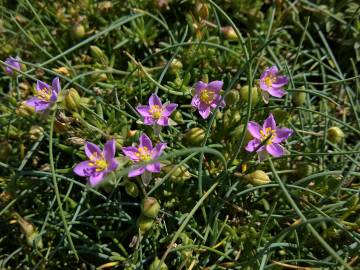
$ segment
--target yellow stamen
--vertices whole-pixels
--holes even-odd
[[[265,141],[266,139],[266,143],[267,145],[272,144],[273,139],[276,137],[276,131],[272,129],[270,128],[272,127],[269,127],[265,129],[265,133],[261,128],[260,130],[261,138],[261,142]]]
[[[149,111],[149,112],[153,117],[155,119],[159,119],[161,117],[162,113],[163,110],[161,106],[157,105],[154,105],[153,107],[152,105]]]
[[[90,156],[90,159],[89,166],[94,167],[96,167],[96,172],[102,171],[106,169],[107,169],[108,165],[103,155],[101,154],[98,158],[98,154],[99,153],[95,152]]]
[[[151,157],[149,149],[145,146],[144,147],[140,147],[139,146],[138,151],[135,155],[142,161],[147,161],[151,160]]]
[[[264,81],[265,83],[268,87],[272,87],[272,84],[276,81],[276,77],[270,74],[269,75],[265,77]]]
[[[36,95],[38,98],[48,102],[49,101],[50,101],[52,93],[52,90],[51,89],[43,88],[39,90]]]
[[[214,99],[215,95],[215,92],[211,90],[205,89],[201,91],[200,95],[200,99],[203,103],[210,104],[211,104]]]

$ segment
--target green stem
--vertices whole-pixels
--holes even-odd
[[[56,178],[54,162],[53,153],[53,133],[56,111],[55,109],[51,117],[50,127],[49,142],[49,158],[52,177],[53,184],[55,192],[56,198],[59,208],[61,218],[64,225],[65,232],[72,250],[77,261],[78,260],[79,260],[77,253],[72,240],[67,222],[64,213],[61,200]]]

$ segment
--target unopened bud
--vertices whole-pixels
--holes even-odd
[[[10,154],[12,150],[12,147],[10,143],[6,141],[1,141],[0,144],[0,160],[4,160],[9,157]]]
[[[306,93],[301,91],[301,90],[294,92],[292,96],[292,100],[295,105],[300,106],[305,103],[306,99]],[[302,85],[301,89],[305,89],[304,85],[303,87]]]
[[[239,93],[240,92],[236,90],[233,90],[229,91],[227,95],[225,97],[225,101],[227,105],[232,106],[230,105],[235,105],[239,100],[240,96]]]
[[[99,5],[97,7],[100,12],[108,12],[112,9],[113,5],[111,1],[103,1],[97,4]]]
[[[76,23],[71,29],[71,37],[76,40],[77,40],[81,39],[85,37],[86,31],[84,25],[80,23]]]
[[[282,124],[280,123],[285,123],[290,119],[290,115],[287,111],[277,108],[271,111],[271,112],[276,120],[276,122]]]
[[[91,55],[95,60],[96,61],[100,63],[105,66],[108,66],[109,62],[108,58],[105,54],[99,47],[95,46],[90,46],[90,51]]]
[[[30,106],[29,106],[24,102],[20,104],[20,105],[16,110],[16,114],[19,116],[24,117],[28,117],[32,116],[35,112],[35,111],[34,107]]]
[[[270,183],[271,181],[269,177],[264,171],[260,170],[257,170],[253,172],[247,175],[246,174],[246,178],[252,185],[256,186],[263,185]]]
[[[135,198],[139,195],[139,190],[138,186],[133,182],[130,181],[126,182],[125,186],[125,190],[128,195]]]
[[[150,230],[154,223],[154,219],[152,218],[146,217],[145,215],[141,214],[138,219],[137,222],[137,224],[139,228],[142,233],[145,233]]]
[[[240,97],[242,101],[248,102],[249,100],[249,87],[247,86],[243,86],[240,90]],[[259,98],[259,91],[257,87],[252,87],[251,91],[251,95],[250,97],[253,105],[254,105],[258,102]]]
[[[172,63],[171,61],[170,69],[172,73],[175,73],[183,68],[183,65],[181,61],[177,59],[173,59]]]
[[[330,127],[327,131],[327,137],[329,141],[336,144],[337,143],[341,142],[345,136],[342,130],[338,127]]]
[[[196,127],[191,129],[184,135],[184,139],[188,144],[193,145],[200,145],[203,141],[205,137],[205,132],[203,129]]]
[[[186,166],[182,165],[180,165],[170,174],[170,178],[173,182],[178,183],[182,183],[186,180],[190,179],[191,177],[191,175]],[[167,173],[168,173],[176,166],[171,165],[163,167],[163,170]]]
[[[36,230],[35,226],[29,222],[25,219],[18,215],[17,216],[17,221],[21,228],[26,238],[28,245],[33,246],[35,243],[36,248],[37,248],[41,249],[43,246],[42,240],[37,231]]]
[[[196,10],[195,10],[197,15],[203,20],[207,19],[207,18],[209,14],[209,9],[207,4],[199,1],[196,5]]]
[[[73,145],[77,146],[81,146],[85,145],[86,141],[85,139],[78,137],[77,137],[73,136],[75,137],[70,137],[65,141]]]
[[[226,26],[221,28],[222,32],[226,39],[236,41],[234,40],[238,40],[238,38],[234,29],[232,26]]]
[[[72,88],[71,88],[65,92],[64,97],[64,105],[68,110],[73,111],[77,111],[79,107],[81,100],[81,98],[79,94],[76,89]]]
[[[143,215],[150,218],[155,218],[159,212],[160,210],[160,205],[156,199],[157,198],[151,197],[147,197],[143,199],[141,203],[141,210]]]
[[[172,115],[171,119],[172,118],[177,124],[184,124],[184,122],[182,114],[179,110],[176,110]]]
[[[36,141],[43,135],[44,131],[44,129],[40,126],[38,126],[34,125],[33,127],[32,125],[28,133],[29,135],[30,140],[32,141]]]
[[[149,268],[149,270],[168,270],[168,269],[167,265],[163,262],[161,264],[161,260],[157,257],[156,256],[154,260],[151,264]]]

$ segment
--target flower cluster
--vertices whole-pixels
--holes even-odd
[[[116,144],[114,139],[106,141],[103,150],[98,146],[90,142],[86,142],[84,150],[88,160],[78,163],[73,170],[75,174],[83,177],[87,177],[91,186],[96,186],[102,182],[108,174],[113,172],[118,168],[119,164],[116,158]],[[257,122],[249,121],[247,128],[253,138],[247,145],[245,149],[250,152],[256,152],[259,157],[259,161],[263,161],[268,154],[275,157],[281,157],[284,153],[284,149],[280,144],[292,135],[293,131],[287,128],[281,128],[277,127],[274,117],[271,113],[261,127]],[[161,155],[166,147],[166,142],[159,142],[154,146],[149,136],[144,133],[140,136],[139,145],[122,147],[123,154],[133,163],[127,177],[134,177],[141,176],[144,185],[148,185],[151,179],[152,173],[159,173],[161,170],[161,165],[158,159]],[[217,80],[208,83],[200,81],[195,84],[193,97],[191,101],[191,106],[197,110],[203,119],[207,119],[214,110],[219,107],[223,109],[226,105],[221,94],[223,83],[222,81]],[[170,125],[169,118],[177,108],[179,104],[167,102],[163,104],[160,98],[155,93],[150,96],[148,101],[148,105],[139,105],[135,108],[142,118],[143,124],[153,126],[155,135],[159,135],[160,128]],[[42,81],[38,80],[36,84],[36,93],[32,98],[26,101],[26,104],[34,108],[38,113],[48,109],[57,102],[61,89],[59,77],[55,77],[50,85]],[[287,93],[282,89],[288,82],[288,77],[278,75],[279,72],[277,66],[272,66],[264,71],[260,78],[260,85],[264,102],[268,104],[270,96],[281,98]],[[6,63],[5,72],[10,76],[14,76],[15,72],[21,70],[21,62],[20,58],[8,57],[5,62]]]

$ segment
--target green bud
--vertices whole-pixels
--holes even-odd
[[[44,131],[44,129],[40,126],[38,126],[34,125],[33,127],[32,125],[28,133],[29,135],[30,140],[32,141],[36,141],[43,135]]]
[[[177,59],[173,59],[173,61],[171,63],[170,67],[170,71],[173,73],[175,73],[183,68],[183,65],[181,61]]]
[[[249,91],[249,87],[247,86],[243,86],[240,90],[240,97],[242,101],[248,102],[249,98],[248,99]],[[259,98],[259,91],[257,87],[252,87],[251,96],[252,104],[254,105],[258,102]]]
[[[154,261],[151,264],[149,268],[149,270],[166,270],[168,269],[167,265],[163,262],[162,264],[161,261],[158,257],[155,257]]]
[[[200,145],[203,141],[205,137],[205,132],[203,129],[196,127],[191,129],[184,135],[184,139],[188,144],[193,145]]]
[[[4,160],[8,158],[9,157],[12,150],[12,145],[6,141],[1,141],[0,144],[0,160]]]
[[[78,23],[74,25],[71,29],[71,37],[75,40],[79,40],[85,37],[86,31],[84,26],[85,25],[81,24]]]
[[[72,88],[71,88],[65,92],[64,97],[64,107],[70,111],[77,111],[81,102],[81,98],[79,94],[76,89]]]
[[[99,47],[95,46],[90,46],[90,51],[91,55],[95,60],[96,61],[100,63],[105,66],[108,66],[109,62],[108,58],[105,54]]]
[[[345,136],[342,130],[338,127],[330,127],[327,131],[327,137],[329,141],[335,144],[341,142]]]
[[[226,94],[225,99],[226,105],[230,105],[228,106],[234,105],[238,102],[240,97],[239,93],[240,92],[236,90],[233,90],[229,91],[227,95]]]
[[[172,118],[177,124],[184,124],[184,122],[182,114],[179,110],[176,110],[172,115],[171,119]]]
[[[101,70],[97,69],[95,69],[95,72],[91,74],[91,80],[95,82],[98,81],[103,82],[107,81],[108,77],[107,77],[106,73],[101,72]]]
[[[306,162],[298,162],[296,165],[296,174],[297,176],[302,178],[312,174],[313,172],[313,166],[310,164]]]
[[[100,12],[108,12],[112,9],[113,5],[111,1],[101,1],[103,2],[99,2],[97,7]]]
[[[139,228],[142,233],[145,233],[150,230],[154,223],[154,219],[152,218],[147,217],[142,214],[141,214],[138,219],[137,222]]]
[[[202,2],[198,1],[196,5],[196,10],[195,8],[196,14],[201,18],[199,19],[203,19],[203,20],[207,18],[209,14],[209,12],[208,5]]]
[[[237,127],[230,132],[230,138],[234,139],[236,141],[240,139],[240,135],[241,136],[244,129],[244,125],[242,123],[241,125]],[[252,139],[253,139],[252,135],[249,132],[246,127],[245,132],[245,137],[243,145],[247,145],[248,142]]]
[[[257,170],[253,172],[245,176],[245,177],[251,184],[255,186],[264,185],[270,183],[271,181],[269,177],[264,171],[260,170]]]
[[[139,189],[137,185],[133,182],[129,181],[127,181],[125,185],[125,190],[128,195],[135,198],[139,195]]]
[[[231,109],[229,109],[225,111],[224,116],[224,128],[227,129],[234,127],[237,123],[239,123],[241,119],[241,115],[239,111],[237,110]]]
[[[172,172],[169,179],[176,183],[182,183],[186,180],[190,179],[191,177],[191,175],[186,166],[182,165],[180,165]],[[163,170],[167,173],[168,173],[176,166],[172,165],[167,166],[163,167]]]
[[[226,39],[234,41],[239,39],[238,38],[234,29],[232,26],[224,26],[226,27],[222,27],[221,30],[223,34]]]
[[[21,228],[26,238],[28,245],[31,246],[35,245],[36,248],[41,249],[43,248],[42,238],[41,237],[36,230],[35,226],[29,222],[25,219],[18,215],[17,216],[17,221]]]
[[[28,117],[32,116],[35,112],[35,111],[34,107],[30,106],[29,106],[24,102],[20,104],[20,105],[16,110],[16,114],[19,116],[24,117]]]
[[[277,108],[277,109],[272,110],[272,113],[274,117],[275,118],[277,123],[284,123],[288,120],[290,119],[290,114],[288,112]]]
[[[141,210],[143,215],[150,218],[155,218],[158,214],[160,210],[160,205],[156,199],[157,198],[151,197],[147,197],[143,199],[141,203]]]
[[[306,93],[301,91],[301,90],[294,92],[292,96],[292,100],[295,105],[300,106],[305,103],[307,95]],[[302,85],[301,89],[305,89],[304,85],[303,87]]]

